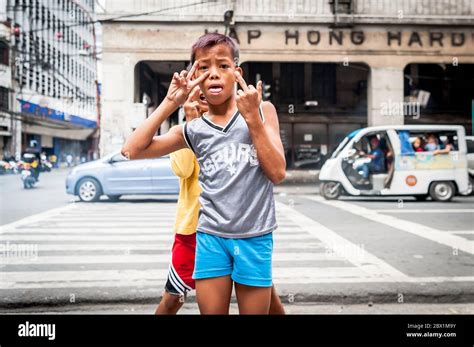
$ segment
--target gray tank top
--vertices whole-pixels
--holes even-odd
[[[204,115],[185,124],[183,128],[184,137],[188,146],[194,151],[200,166],[199,183],[202,189],[200,198],[201,208],[198,226],[198,231],[228,238],[244,238],[253,237],[269,233],[277,228],[275,213],[275,204],[273,194],[273,184],[265,175],[259,164],[254,146],[251,140],[247,123],[237,110],[225,128],[215,124]],[[260,107],[260,115],[264,121],[263,114]]]

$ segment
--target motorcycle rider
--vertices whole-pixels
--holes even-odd
[[[34,177],[38,183],[39,179],[40,172],[42,168],[41,162],[41,158],[39,153],[40,152],[29,149],[28,148],[26,152],[25,150],[25,154],[27,153],[33,155],[30,165],[32,177]]]

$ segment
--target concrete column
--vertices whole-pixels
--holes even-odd
[[[126,53],[115,53],[111,54],[104,54],[103,59],[102,77],[101,122],[100,151],[101,157],[121,148],[126,139],[132,131],[131,122],[131,113],[133,109],[135,81],[134,68],[137,61],[133,55]]]
[[[403,107],[404,96],[403,67],[371,67],[368,82],[368,126],[387,125],[399,125],[404,124]]]

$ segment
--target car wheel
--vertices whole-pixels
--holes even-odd
[[[107,195],[108,199],[114,202],[120,201],[119,200],[121,196],[122,195]]]
[[[99,183],[96,179],[92,178],[83,178],[78,184],[78,190],[77,188],[78,195],[81,201],[88,202],[94,202],[99,201],[101,195],[101,187]]]
[[[330,200],[334,200],[338,198],[340,196],[341,192],[341,187],[340,183],[336,182],[325,182],[321,184],[320,189],[321,194],[325,199]]]
[[[430,195],[433,199],[434,200],[442,202],[446,202],[451,200],[455,193],[455,187],[453,183],[451,182],[442,181],[440,182],[435,182],[431,184],[430,189],[429,191]]]

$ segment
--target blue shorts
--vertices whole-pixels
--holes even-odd
[[[240,284],[259,287],[272,287],[272,262],[273,240],[272,233],[250,238],[236,239],[225,238],[200,232],[197,232],[196,243],[196,251],[195,266],[193,275],[193,279],[201,279],[218,277],[230,275],[233,281]]]

